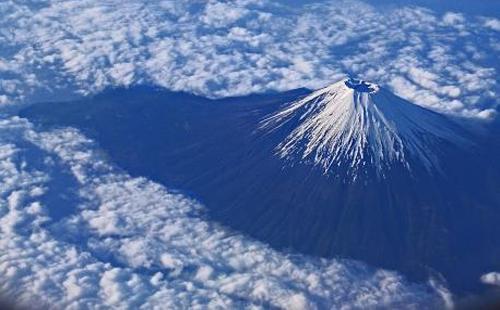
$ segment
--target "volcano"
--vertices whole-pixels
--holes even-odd
[[[109,90],[93,97],[73,102],[36,104],[20,112],[41,126],[75,126],[93,138],[114,162],[134,176],[143,176],[189,194],[207,206],[207,216],[229,228],[256,238],[280,250],[317,256],[358,259],[373,265],[401,271],[412,279],[425,280],[432,274],[442,274],[455,291],[477,290],[481,274],[500,269],[500,170],[498,162],[498,141],[464,128],[454,119],[411,103],[372,83],[349,78],[316,91],[300,89],[287,92],[212,100],[188,94],[147,87]]]
[[[352,178],[356,178],[360,174],[367,174],[370,170],[377,172],[379,177],[384,177],[386,171],[401,165],[410,170],[413,161],[417,166],[424,166],[429,172],[440,170],[439,155],[435,152],[437,144],[451,144],[461,147],[469,145],[466,133],[450,120],[443,116],[410,103],[371,83],[353,79],[349,79],[334,84],[311,94],[302,99],[298,100],[264,120],[262,127],[273,130],[291,121],[295,127],[285,140],[279,143],[277,150],[279,156],[288,160],[292,165],[298,162],[306,162],[321,166],[325,174],[336,174],[347,170]],[[346,181],[352,179],[344,175]]]

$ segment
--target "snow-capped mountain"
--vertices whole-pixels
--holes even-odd
[[[95,139],[113,162],[134,176],[143,176],[189,194],[208,207],[208,217],[228,227],[251,236],[281,250],[323,257],[341,257],[358,259],[376,266],[398,270],[416,280],[426,280],[430,272],[442,273],[455,291],[476,289],[482,274],[500,269],[500,177],[498,141],[470,133],[448,117],[413,104],[371,83],[348,79],[314,92],[303,89],[282,93],[211,100],[183,93],[174,93],[146,87],[112,90],[82,101],[33,105],[20,114],[43,126],[74,126]]]
[[[292,103],[265,119],[261,125],[263,129],[273,130],[289,122],[296,123],[295,129],[276,147],[276,153],[293,165],[298,161],[309,162],[322,168],[325,174],[335,173],[337,167],[349,167],[349,173],[355,177],[361,172],[371,168],[375,169],[380,176],[384,176],[384,172],[396,163],[398,163],[411,170],[411,158],[422,164],[430,171],[438,171],[440,167],[438,154],[433,150],[433,146],[445,142],[464,146],[468,144],[459,127],[446,117],[408,102],[375,84],[350,78],[330,85]]]

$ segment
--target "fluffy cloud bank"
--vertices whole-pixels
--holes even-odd
[[[0,2],[0,113],[6,107],[51,98],[59,99],[78,94],[95,93],[107,87],[147,83],[213,97],[219,97],[302,87],[316,88],[331,83],[347,73],[360,76],[386,86],[413,102],[438,110],[465,116],[488,118],[499,104],[497,76],[500,45],[498,20],[451,13],[441,16],[429,10],[411,7],[382,10],[360,2],[341,2],[304,6],[299,10],[262,0],[210,1],[128,1],[64,0],[18,1],[8,0]],[[94,308],[100,306],[127,308],[271,308],[325,308],[418,307],[436,302],[438,294],[449,304],[449,293],[433,281],[430,288],[409,283],[395,273],[371,268],[353,261],[322,260],[279,253],[262,244],[229,231],[205,220],[203,207],[195,201],[142,178],[133,178],[106,161],[92,142],[73,129],[38,132],[27,120],[0,114],[0,293],[24,304],[49,305],[56,308]]]
[[[13,117],[0,121],[0,172],[3,181],[0,185],[0,278],[0,292],[23,304],[41,303],[56,308],[92,308],[102,305],[123,308],[166,308],[239,307],[310,309],[330,307],[365,308],[385,306],[414,308],[441,302],[434,291],[429,287],[410,284],[394,272],[372,269],[358,262],[316,259],[279,253],[260,243],[235,234],[204,220],[202,207],[195,201],[171,192],[159,185],[142,178],[133,178],[106,162],[90,140],[71,128],[38,133],[28,121]]]
[[[388,87],[413,102],[439,110],[460,115],[488,118],[499,104],[497,77],[500,43],[497,19],[469,16],[451,12],[441,15],[422,8],[404,7],[395,9],[379,8],[355,1],[337,1],[305,6],[295,9],[261,0],[213,1],[200,2],[184,1],[147,2],[141,1],[76,1],[46,0],[35,2],[4,1],[0,6],[0,102],[38,98],[43,94],[74,92],[95,92],[109,86],[139,83],[153,83],[170,89],[188,91],[212,97],[230,96],[270,90],[282,90],[300,87],[316,88],[332,82],[347,73],[357,75]]]

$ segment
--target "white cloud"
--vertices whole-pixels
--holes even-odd
[[[203,22],[211,26],[220,27],[226,27],[231,24],[237,21],[248,13],[248,10],[240,5],[241,1],[235,3],[227,2],[209,1],[206,6],[201,18]]]
[[[492,285],[500,286],[500,273],[496,272],[491,272],[481,276],[481,282]]]
[[[132,178],[116,169],[100,157],[92,142],[73,129],[61,129],[49,132],[36,132],[28,121],[14,117],[0,121],[0,172],[4,181],[0,186],[0,229],[3,236],[0,241],[0,277],[5,280],[0,284],[0,290],[22,303],[36,302],[58,308],[91,308],[104,305],[123,308],[152,307],[186,308],[219,306],[226,308],[266,305],[291,309],[310,309],[337,306],[369,308],[377,306],[417,306],[439,301],[430,288],[409,283],[396,273],[373,269],[354,261],[322,260],[279,253],[258,242],[228,231],[203,219],[203,207],[191,199],[170,192],[162,186],[141,178]],[[56,223],[50,216],[50,209],[57,206],[45,204],[48,193],[42,189],[50,187],[53,192],[68,190],[69,184],[50,183],[60,169],[67,171],[77,181],[72,189],[79,196],[62,207],[73,209],[73,213]]]
[[[447,12],[443,17],[443,22],[447,25],[456,26],[457,24],[461,24],[465,22],[465,18],[462,14],[453,12]]]
[[[492,29],[496,31],[500,31],[500,20],[495,18],[486,18],[484,22],[484,26],[485,26]]]
[[[496,86],[497,65],[496,33],[485,29],[495,29],[498,19],[480,18],[449,12],[441,17],[429,10],[412,7],[381,9],[356,1],[345,1],[340,5],[316,4],[305,6],[300,10],[262,0],[242,0],[230,2],[211,1],[200,3],[163,1],[159,3],[138,1],[98,3],[94,0],[72,2],[48,0],[36,6],[8,1],[0,6],[0,28],[6,30],[0,33],[0,70],[14,71],[11,77],[0,79],[12,81],[8,87],[0,85],[1,102],[40,99],[40,93],[67,93],[68,89],[84,93],[92,93],[109,86],[153,83],[170,89],[192,92],[212,97],[231,96],[271,90],[282,90],[301,87],[317,88],[335,81],[341,74],[350,73],[368,78],[382,85],[390,85],[390,80],[416,77],[411,70],[424,70],[431,80],[420,75],[415,82],[415,91],[406,91],[406,98],[439,111],[477,117],[482,110],[493,109],[499,105]],[[452,104],[452,100],[461,100],[462,109]]]
[[[134,81],[134,71],[135,67],[133,64],[129,63],[117,63],[119,64],[115,64],[110,70],[109,73],[112,78],[116,80],[116,85],[124,86],[128,86],[132,84]]]
[[[243,0],[224,2],[163,1],[159,2],[78,0],[0,2],[0,106],[21,104],[50,98],[65,99],[68,93],[94,93],[110,86],[152,83],[169,89],[192,92],[213,98],[301,87],[316,88],[335,81],[347,72],[374,80],[416,103],[438,110],[470,117],[492,118],[498,105],[498,20],[448,13],[442,17],[429,10],[405,7],[383,11],[361,2],[347,1],[339,5],[308,5],[299,10],[262,0]],[[0,290],[20,302],[68,308],[92,308],[102,305],[125,308],[179,308],[214,307],[239,308],[244,305],[310,308],[332,306],[355,308],[420,305],[436,298],[427,288],[411,284],[395,273],[375,270],[356,262],[293,257],[277,252],[258,242],[233,234],[203,219],[203,207],[196,202],[144,179],[131,177],[119,171],[100,157],[93,143],[75,130],[67,129],[51,132],[38,132],[25,120],[7,116],[8,110],[0,107],[0,247]],[[48,197],[68,190],[76,196],[55,206]],[[65,171],[73,181],[61,188],[58,171]],[[51,214],[62,209],[71,214],[56,222]]]

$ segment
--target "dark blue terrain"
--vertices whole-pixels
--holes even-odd
[[[259,122],[266,116],[278,110],[283,105],[309,93],[305,88],[281,93],[212,100],[188,94],[172,92],[146,87],[128,89],[112,89],[96,96],[72,102],[36,104],[22,111],[21,115],[44,127],[73,126],[95,139],[113,162],[134,176],[144,176],[197,198],[208,208],[208,215],[214,220],[269,244],[278,249],[324,257],[341,257],[358,259],[376,266],[398,270],[417,281],[425,281],[430,274],[442,274],[454,292],[465,293],[481,290],[479,278],[482,274],[500,269],[500,178],[498,138],[495,129],[488,128],[483,135],[473,134],[473,146],[462,149],[445,144],[433,146],[435,154],[443,159],[443,174],[431,174],[417,163],[412,173],[396,165],[383,180],[370,173],[352,183],[326,174],[307,164],[284,165],[273,149],[294,129],[293,121],[273,132],[259,131]]]

